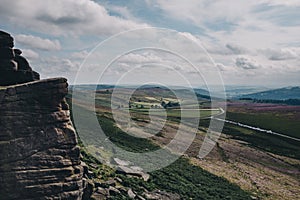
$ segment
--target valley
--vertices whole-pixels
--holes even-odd
[[[185,199],[200,199],[206,195],[205,199],[215,199],[218,189],[223,199],[226,190],[214,185],[208,186],[212,189],[209,193],[203,186],[203,175],[209,173],[213,177],[220,177],[229,188],[233,186],[241,188],[245,193],[230,189],[227,198],[232,199],[254,199],[297,199],[300,194],[299,184],[300,176],[299,165],[300,167],[299,142],[273,135],[226,123],[225,124],[221,135],[212,151],[203,159],[198,158],[199,150],[207,133],[210,121],[216,117],[224,115],[221,107],[209,108],[210,103],[208,99],[198,98],[197,104],[177,98],[172,92],[161,88],[154,88],[140,89],[133,91],[127,88],[118,89],[118,95],[113,94],[113,89],[98,89],[95,96],[95,109],[99,123],[108,139],[119,147],[131,151],[141,153],[155,151],[169,144],[174,138],[182,121],[187,131],[190,125],[187,121],[200,116],[200,120],[197,133],[193,141],[184,154],[179,160],[167,167],[150,173],[150,181],[130,180],[128,184],[140,192],[142,184],[144,189],[152,191],[158,188],[178,195]],[[280,132],[285,129],[284,134],[295,137],[299,137],[297,126],[300,110],[298,106],[293,106],[262,104],[235,100],[227,103],[227,120],[239,120],[239,122]],[[90,128],[85,135],[80,134],[79,137],[85,141],[85,148],[97,155],[99,160],[109,165],[111,160],[116,157],[131,160],[135,158],[125,156],[118,152],[111,154],[108,149],[113,148],[94,138],[100,137]],[[172,177],[179,175],[185,177],[192,171],[196,169],[200,176],[186,184],[184,179],[172,186]],[[92,94],[84,90],[81,98],[74,99],[72,103],[84,110],[94,110],[91,106],[85,104],[84,97]],[[198,188],[193,194],[187,189],[187,185]],[[128,126],[125,110],[129,112],[131,120]],[[118,127],[114,118],[117,112],[118,118]],[[156,126],[149,127],[150,122],[156,122]],[[180,167],[180,171],[175,170],[179,162]],[[146,169],[151,160],[142,167]],[[123,132],[125,127],[130,133]],[[280,122],[281,126],[272,126]],[[225,105],[220,100],[219,105]],[[146,127],[146,132],[140,129]],[[173,149],[167,149],[171,154]],[[137,185],[131,182],[139,181]],[[236,196],[232,194],[238,194],[242,196]],[[162,129],[157,131],[157,127]]]

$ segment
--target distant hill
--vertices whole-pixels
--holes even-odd
[[[112,89],[116,87],[113,85],[104,85],[88,84],[84,84],[82,85],[70,85],[69,88],[70,90],[74,90],[72,89],[74,88],[82,90],[88,90],[86,91],[95,90],[108,89]]]
[[[206,90],[204,89],[194,88],[195,93],[199,94],[200,95],[206,96],[210,96],[210,93]]]
[[[288,88],[283,88],[271,90],[260,92],[244,95],[239,96],[239,98],[247,98],[263,100],[279,100],[296,99],[300,99],[300,87],[286,87]]]
[[[261,86],[226,86],[226,96],[229,98],[234,98],[238,96],[246,95],[256,93],[273,89],[275,88],[269,88]]]

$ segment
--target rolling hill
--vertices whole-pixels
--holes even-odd
[[[265,100],[279,100],[296,99],[300,99],[300,87],[286,87],[288,88],[283,88],[271,90],[255,93],[244,95],[239,96],[239,98],[247,98]]]

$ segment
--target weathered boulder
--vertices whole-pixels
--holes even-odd
[[[36,72],[32,71],[23,71],[5,70],[1,70],[0,68],[0,86],[6,86],[13,85],[17,84],[30,82],[35,81],[40,79],[40,75]]]
[[[4,77],[8,74],[5,72],[13,72],[17,71],[18,67],[18,65],[16,61],[7,59],[5,60],[0,60],[0,64],[1,68],[0,69],[1,73],[0,78]],[[8,85],[8,84],[0,82],[0,85]],[[15,80],[15,77],[11,77],[14,78]],[[12,81],[15,82],[15,81],[16,80]]]
[[[13,49],[14,43],[13,37],[9,34],[5,32],[1,31],[0,32],[0,86],[5,86],[23,83],[39,80],[40,76],[37,72],[33,71],[28,62],[22,55],[21,57],[22,51],[18,49]]]
[[[14,58],[15,57],[15,53],[13,49],[9,47],[0,47],[0,59],[9,59],[9,60]]]
[[[29,64],[27,60],[22,56],[20,55],[22,54],[15,54],[14,62],[15,61],[16,61],[18,65],[18,70],[29,71],[30,71],[31,73],[32,69]]]
[[[150,177],[150,175],[142,171],[143,170],[137,167],[118,166],[116,170],[117,173],[122,174],[129,175],[141,178],[145,181],[148,181]]]
[[[164,191],[159,190],[155,190],[151,192],[144,192],[143,195],[147,198],[145,199],[152,200],[181,200],[180,195]]]
[[[0,199],[10,200],[11,199],[20,199],[24,200],[29,199],[82,199],[84,188],[86,184],[83,178],[83,167],[80,160],[80,150],[77,144],[77,140],[75,132],[70,119],[70,113],[64,98],[68,91],[68,85],[66,79],[62,78],[56,78],[0,88],[0,191]]]
[[[0,47],[8,47],[13,48],[14,46],[14,40],[12,36],[10,34],[0,30]]]

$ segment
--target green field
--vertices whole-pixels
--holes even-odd
[[[300,138],[300,124],[299,120],[294,119],[290,119],[284,115],[282,115],[271,113],[243,113],[231,112],[227,112],[226,114],[226,118],[230,120],[242,123],[256,127],[258,127],[287,135],[298,138]]]
[[[195,118],[199,117],[203,118],[207,118],[214,115],[220,114],[222,112],[218,109],[185,109],[181,111],[180,109],[167,109],[166,111],[163,109],[152,109],[151,111],[151,115],[158,116],[164,116],[166,112],[168,117],[183,118]],[[137,113],[143,115],[148,115],[149,113],[149,109],[130,109],[130,112]]]
[[[248,129],[231,124],[225,123],[223,128],[222,133],[225,134],[232,136],[233,139],[237,139],[248,143],[248,145],[258,148],[264,151],[270,152],[275,154],[289,157],[293,158],[300,159],[300,149],[299,142],[277,136]],[[206,119],[200,121],[200,126],[208,128],[210,120]]]

